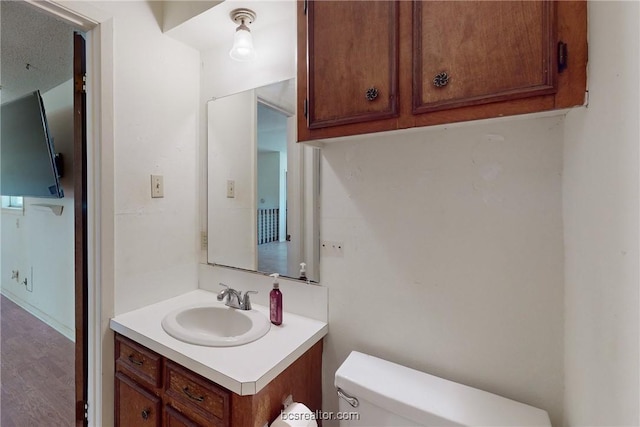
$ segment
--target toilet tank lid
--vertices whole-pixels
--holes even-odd
[[[374,405],[423,425],[431,425],[435,422],[439,425],[479,426],[551,426],[547,412],[543,410],[487,392],[457,383],[381,359],[376,357],[353,351],[335,373],[335,386],[340,388],[349,395],[368,401]]]

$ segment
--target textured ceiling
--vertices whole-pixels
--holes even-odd
[[[73,72],[73,26],[48,15],[23,2],[2,0],[0,4],[0,75],[2,88],[0,98],[2,103],[6,102],[38,89],[44,92],[72,78]]]

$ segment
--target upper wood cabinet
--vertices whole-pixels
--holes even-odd
[[[383,119],[398,116],[398,4],[394,2],[380,1],[365,2],[355,1],[320,1],[308,3],[308,45],[310,50],[308,76],[309,99],[313,100],[308,106],[308,127],[312,129]],[[354,26],[347,23],[359,23]]]
[[[586,87],[586,1],[378,1],[374,2],[310,0],[298,5],[298,128],[298,136],[301,141],[463,121],[563,108],[583,104]]]

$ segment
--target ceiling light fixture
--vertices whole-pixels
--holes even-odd
[[[255,52],[251,32],[247,25],[253,23],[256,18],[255,12],[249,9],[243,8],[239,8],[230,12],[230,16],[233,21],[239,25],[236,29],[233,46],[230,51],[229,54],[232,59],[239,61],[247,61],[253,59],[255,56]]]

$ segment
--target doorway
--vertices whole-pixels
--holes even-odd
[[[87,425],[88,377],[88,257],[87,196],[86,59],[85,37],[74,30],[88,30],[88,18],[64,19],[73,15],[68,9],[55,14],[57,5],[47,2],[35,4],[24,2],[2,2],[2,44],[3,104],[7,97],[26,90],[41,90],[50,134],[56,139],[51,144],[55,152],[64,154],[66,169],[60,179],[67,196],[59,199],[25,198],[21,212],[14,211],[3,217],[2,244],[3,272],[15,264],[15,283],[2,279],[2,294],[12,298],[2,298],[3,344],[10,343],[2,348],[2,425],[73,425]],[[21,396],[20,390],[37,394],[16,400],[9,397]],[[37,409],[28,407],[38,401]],[[26,413],[36,418],[22,418]],[[54,44],[64,38],[62,45]],[[30,50],[28,43],[34,44]]]
[[[288,272],[288,263],[287,198],[287,174],[288,170],[287,147],[287,119],[291,116],[259,99],[257,105],[257,247],[258,271],[269,272]]]

